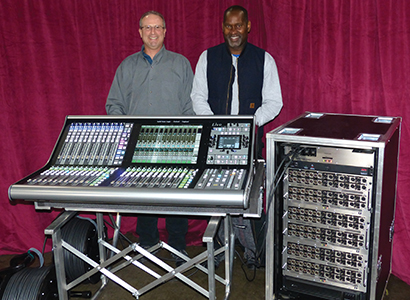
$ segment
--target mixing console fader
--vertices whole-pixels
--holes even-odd
[[[9,192],[9,199],[22,199],[34,201],[38,204],[51,203],[55,206],[65,207],[67,203],[97,203],[122,205],[137,204],[162,205],[166,203],[171,205],[248,208],[250,188],[254,177],[254,156],[255,126],[253,116],[219,116],[155,117],[107,116],[68,116],[49,162],[41,169],[11,186]]]
[[[61,149],[55,163],[57,165],[87,165],[91,166],[100,165],[120,165],[123,159],[132,128],[133,124],[129,123],[110,123],[104,122],[84,123],[71,123]]]

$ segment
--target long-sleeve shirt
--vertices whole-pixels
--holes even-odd
[[[283,105],[278,73],[275,61],[269,53],[265,51],[264,73],[262,93],[262,105],[255,111],[256,125],[262,126],[276,117],[279,113]],[[214,114],[211,109],[208,102],[207,60],[207,49],[200,56],[196,68],[191,97],[192,99],[194,112],[198,115],[212,115]],[[239,110],[238,87],[237,77],[235,77],[233,85],[232,96],[231,115],[237,115]],[[235,68],[237,68],[237,57],[232,54],[232,63]]]
[[[151,63],[144,55],[143,50],[129,56],[121,63],[116,72],[106,103],[106,110],[108,115],[150,115],[154,116],[167,115],[193,115],[192,103],[190,95],[193,79],[193,74],[191,66],[188,60],[180,54],[169,51],[163,46],[161,50],[154,56]]]

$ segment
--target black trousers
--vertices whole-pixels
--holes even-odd
[[[159,242],[158,221],[158,217],[150,215],[138,215],[136,231],[140,238],[139,241],[141,246],[146,247],[153,246]],[[186,243],[185,236],[188,230],[188,219],[183,217],[177,217],[171,216],[166,218],[166,228],[168,232],[168,244],[172,247],[179,251],[186,249]]]

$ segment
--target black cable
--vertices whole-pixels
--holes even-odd
[[[83,253],[82,249],[83,245],[83,234],[79,234],[82,233],[82,222],[76,219],[72,219],[63,228],[62,232],[62,236],[64,240],[78,250]],[[66,274],[68,280],[71,281],[77,277],[83,275],[83,263],[80,258],[79,258],[72,253],[65,249],[64,254],[64,258]]]
[[[130,244],[134,243],[128,238],[120,231],[118,231],[120,236],[121,237]],[[109,226],[113,229],[115,229],[117,226],[110,223],[106,220],[104,220],[104,223]],[[115,225],[115,222],[114,223]],[[122,245],[123,247],[123,244]]]
[[[272,180],[272,187],[270,191],[268,191],[268,199],[273,198],[273,196],[284,174],[297,155],[302,151],[302,148],[298,147],[297,147],[288,152],[282,160],[279,166],[278,167],[276,172]],[[277,177],[283,165],[286,161],[288,161],[287,162],[281,173],[279,177]],[[267,212],[268,210],[269,212],[270,206],[272,202],[269,202]]]
[[[13,300],[17,299],[32,300],[37,300],[39,295],[45,292],[44,284],[47,284],[46,279],[50,271],[54,266],[48,266],[50,267],[36,268],[27,268],[13,275],[8,283],[5,288],[2,300]]]
[[[44,256],[45,252],[46,243],[48,238],[48,236],[45,236],[45,237],[42,250],[41,254]]]
[[[274,194],[286,171],[299,153],[303,150],[299,146],[290,150],[284,157],[278,167],[273,177],[272,182],[272,186],[267,195],[267,199],[272,199]],[[257,263],[260,259],[263,253],[266,243],[266,238],[268,226],[268,216],[266,216],[266,219],[262,225],[257,236],[255,240],[255,245],[257,245],[257,241],[262,233],[264,237],[259,252],[258,250],[254,253],[255,257],[255,263],[253,264],[255,268],[259,267]],[[269,212],[272,201],[268,202],[267,213]]]
[[[91,256],[89,252],[93,247],[98,247],[97,241],[92,238],[96,236],[96,229],[92,222],[88,221],[87,219],[77,218],[72,218],[62,229],[62,237],[67,243],[71,245],[79,251],[87,256]],[[71,281],[79,277],[85,273],[89,270],[90,266],[81,259],[72,253],[65,249],[64,254],[65,270],[68,281]],[[95,245],[91,244],[95,241]]]
[[[236,249],[235,252],[239,258],[241,262],[241,268],[243,271],[246,279],[250,282],[252,282],[256,277],[256,265],[253,269],[253,275],[251,279],[250,277],[249,279],[248,274],[244,267],[245,265],[248,266],[249,266],[242,258],[240,254]],[[253,252],[252,249],[251,251]]]

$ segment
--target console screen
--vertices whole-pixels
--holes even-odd
[[[240,149],[241,144],[240,146],[241,136],[239,135],[222,135],[218,137],[217,149]]]
[[[183,164],[196,164],[198,159],[198,155],[202,130],[202,125],[142,125],[135,148],[132,160],[132,163],[160,163]]]

